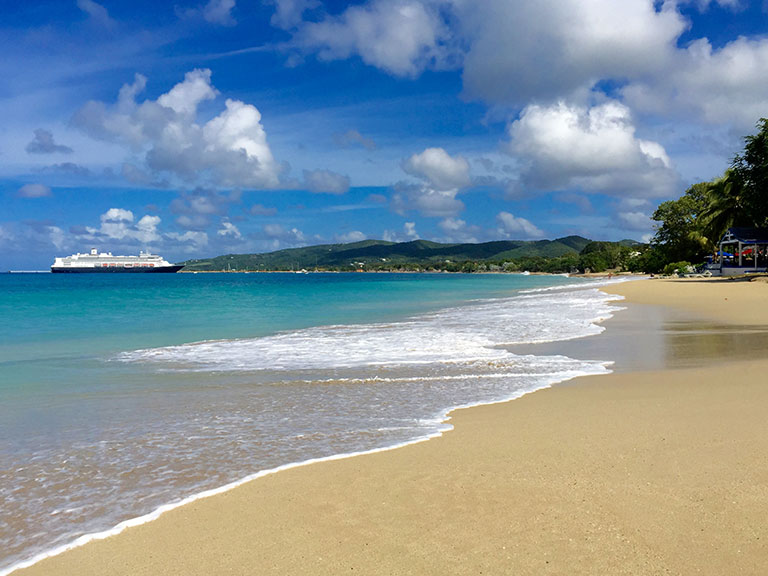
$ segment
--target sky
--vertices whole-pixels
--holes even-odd
[[[681,196],[691,184],[721,176],[761,117],[768,116],[768,3],[739,0],[362,0],[180,0],[173,2],[134,0],[65,0],[25,2],[0,1],[0,269],[47,269],[57,256],[97,249],[125,255],[148,249],[174,262],[231,253],[265,252],[297,246],[374,239],[405,241],[420,238],[444,242],[549,239],[575,234],[598,240],[649,239],[653,233],[652,213],[660,202]]]

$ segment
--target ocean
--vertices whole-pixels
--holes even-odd
[[[581,375],[607,373],[611,358],[589,361],[554,355],[514,354],[514,345],[588,337],[604,330],[599,323],[619,309],[614,299],[599,290],[602,281],[557,276],[413,274],[202,274],[96,275],[2,274],[0,283],[0,576],[49,554],[154,518],[163,510],[277,469],[313,460],[390,448],[436,436],[451,428],[445,417],[452,408],[501,401]]]

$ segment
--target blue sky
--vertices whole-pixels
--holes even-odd
[[[61,0],[3,4],[0,36],[0,269],[47,268],[55,256],[96,247],[116,253],[159,252],[172,261],[230,253],[261,252],[302,245],[374,238],[400,241],[421,238],[447,242],[551,238],[577,233],[594,239],[649,238],[653,224],[649,217],[659,202],[680,196],[691,183],[720,176],[761,117],[768,115],[768,20],[763,1],[717,0],[668,1],[632,0],[372,0],[349,2],[310,0],[204,0],[167,3],[136,0]]]

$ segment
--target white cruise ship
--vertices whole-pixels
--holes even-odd
[[[56,257],[51,269],[51,273],[174,273],[181,269],[184,265],[175,265],[168,262],[160,256],[142,252],[137,256],[116,256],[111,253],[99,253],[95,248],[88,253],[79,253],[64,257]]]

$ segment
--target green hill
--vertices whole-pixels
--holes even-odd
[[[471,244],[445,244],[422,240],[398,243],[375,240],[368,240],[347,244],[331,244],[281,250],[263,254],[230,254],[208,259],[197,259],[184,262],[185,271],[258,270],[286,271],[291,270],[349,270],[356,269],[379,270],[427,268],[454,269],[463,263],[496,263],[524,258],[557,258],[570,255],[577,255],[592,241],[578,236],[570,236],[554,240],[524,241],[499,241]]]

